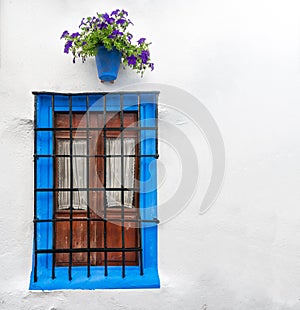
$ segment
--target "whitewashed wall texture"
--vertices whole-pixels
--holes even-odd
[[[251,1],[193,0],[90,1],[68,0],[36,1],[2,0],[0,4],[0,147],[0,198],[0,309],[48,310],[113,309],[270,310],[295,310],[300,309],[300,82],[300,2],[295,0],[255,0]],[[159,227],[159,270],[162,288],[154,290],[119,290],[32,292],[28,290],[31,267],[33,227],[33,101],[32,90],[40,90],[66,92],[111,91],[126,87],[135,90],[144,82],[167,84],[178,87],[193,95],[208,109],[218,125],[223,137],[226,151],[226,174],[221,194],[207,213],[200,215],[199,208],[209,182],[212,164],[209,148],[203,136],[195,133],[195,128],[187,121],[181,121],[169,109],[161,110],[159,118],[173,121],[190,137],[198,156],[200,167],[198,191],[182,213]],[[141,35],[153,42],[151,49],[156,68],[152,73],[146,73],[143,80],[132,71],[122,69],[115,85],[101,84],[97,77],[93,59],[73,65],[71,57],[63,54],[63,42],[59,40],[62,31],[76,29],[82,17],[122,7],[128,11],[136,26],[132,30],[137,40]],[[168,157],[168,147],[162,143],[160,150],[159,174],[176,180],[180,175],[180,167],[175,156]],[[159,192],[159,200],[167,199],[173,190],[169,182]]]

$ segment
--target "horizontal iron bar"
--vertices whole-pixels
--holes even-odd
[[[55,253],[79,253],[98,252],[139,252],[143,250],[140,248],[73,248],[71,249],[43,249],[37,250],[34,252],[38,254]]]
[[[35,191],[40,192],[65,191],[69,192],[80,191],[137,191],[140,189],[138,188],[36,188]]]
[[[59,92],[39,91],[32,91],[32,94],[35,95],[53,95],[72,96],[76,96],[95,95],[106,95],[131,94],[138,94],[136,95],[143,94],[159,94],[160,92],[161,91],[157,91],[153,90],[155,91],[128,91],[108,92],[92,92],[72,93],[65,93]]]
[[[38,127],[34,129],[37,131],[88,131],[86,130],[93,131],[120,131],[127,130],[131,131],[150,130],[157,130],[157,127],[155,126],[150,126],[146,127],[89,127],[91,128],[85,127],[78,127],[74,128],[66,127],[57,128],[47,127]]]
[[[152,157],[157,158],[160,156],[157,154],[152,154],[138,155],[140,154],[132,155],[109,155],[100,154],[96,155],[87,155],[81,154],[83,155],[72,155],[73,158],[112,158],[131,157],[137,158],[144,157]],[[34,154],[33,157],[42,158],[49,158],[53,157],[58,158],[69,158],[72,156],[70,155],[46,154]]]
[[[112,221],[125,222],[132,222],[151,223],[159,223],[159,220],[155,218],[151,220],[133,219],[126,219],[110,218],[65,218],[59,218],[55,219],[37,219],[33,220],[34,223],[38,223],[55,222],[76,222],[80,221],[87,222],[100,222],[104,221],[108,222]]]

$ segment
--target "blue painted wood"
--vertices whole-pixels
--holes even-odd
[[[52,158],[41,158],[37,160],[37,188],[50,187],[52,186],[52,173],[51,169],[52,165]],[[37,127],[51,127],[52,122],[51,103],[51,96],[41,96],[37,102],[37,114],[43,116],[38,118],[37,119]],[[40,219],[44,219],[51,218],[53,193],[48,192],[39,192],[37,195],[37,217]],[[50,223],[38,223],[37,226],[38,231],[37,236],[37,244],[38,248],[43,247],[52,248],[52,228]],[[52,140],[52,132],[48,131],[43,132],[38,132],[37,137],[37,150],[38,154],[51,154],[52,150],[52,143],[48,143]],[[49,267],[51,262],[51,255],[38,255],[38,274],[43,270],[39,268],[43,266]],[[38,173],[42,171],[45,173]]]
[[[124,111],[137,111],[138,100],[138,96],[130,93],[131,94],[123,94],[123,105]],[[89,102],[90,112],[96,111],[101,112],[104,108],[104,95],[101,94],[97,95],[89,95]],[[120,94],[112,94],[114,93],[106,95],[107,107],[107,112],[116,112],[120,111]],[[58,95],[54,95],[55,101],[55,112],[69,112],[68,101],[68,96]],[[73,96],[72,98],[73,112],[86,112],[86,107],[85,96]]]
[[[35,283],[31,280],[30,290],[50,290],[73,289],[84,289],[88,290],[101,289],[123,289],[154,288],[160,288],[160,282],[158,273],[156,268],[149,268],[144,270],[144,275],[140,276],[139,271],[140,273],[139,267],[127,266],[126,269],[126,277],[122,279],[119,266],[109,266],[109,272],[107,277],[104,276],[104,267],[100,266],[97,267],[91,266],[91,274],[90,278],[87,278],[86,273],[86,267],[72,267],[72,280],[69,282],[68,273],[68,268],[62,267],[56,268],[56,279],[51,279],[51,269],[45,269],[44,272],[39,274],[38,282]]]
[[[104,278],[104,266],[91,266],[91,278],[86,277],[86,267],[72,267],[72,282],[68,278],[68,267],[55,267],[56,279],[51,279],[52,259],[52,254],[38,254],[38,282],[34,282],[32,269],[30,285],[31,290],[81,289],[139,288],[160,288],[160,283],[157,266],[157,225],[143,223],[141,231],[143,253],[144,275],[140,277],[140,270],[138,266],[126,266],[127,273],[125,278],[121,277],[121,266],[108,266],[109,276]],[[141,187],[140,199],[141,219],[152,219],[157,217],[157,170],[156,159],[150,157],[140,159]],[[37,127],[41,128],[52,127],[52,112],[51,100],[54,95],[54,112],[69,112],[69,97],[62,94],[41,93],[37,95]],[[155,126],[155,118],[157,106],[156,98],[158,93],[140,93],[140,118],[141,126]],[[38,158],[37,163],[37,188],[51,188],[53,183],[53,158]],[[37,192],[37,215],[39,219],[46,219],[52,217],[53,196],[52,192]],[[52,223],[38,223],[38,229],[37,233],[38,249],[52,249]],[[156,154],[156,130],[141,130],[141,155]],[[52,154],[52,131],[42,131],[37,133],[37,154]],[[123,107],[125,111],[138,111],[138,95],[133,93],[122,93],[123,99]],[[103,93],[96,94],[88,94],[89,99],[90,111],[103,111]],[[120,94],[116,93],[106,94],[107,111],[120,111]],[[86,112],[86,95],[72,94],[73,112]]]
[[[156,159],[148,157],[150,158],[141,158],[140,162],[142,190],[140,194],[142,212],[144,219],[148,219],[157,218],[157,174]],[[147,249],[147,251],[144,256],[144,265],[146,269],[148,267],[153,268],[157,268],[157,225],[144,225],[145,226],[142,231],[143,243]],[[153,119],[155,119],[155,113],[156,105],[154,104],[155,96],[141,96],[141,105],[140,109],[141,113],[141,126],[155,126],[155,121],[153,124]],[[141,154],[143,155],[156,153],[155,138],[153,144],[153,137],[155,137],[155,131],[141,130]]]

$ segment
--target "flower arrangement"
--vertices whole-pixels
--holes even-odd
[[[115,48],[122,53],[121,62],[126,65],[135,70],[142,76],[144,72],[147,68],[154,69],[154,65],[150,59],[149,45],[152,43],[147,43],[145,38],[141,38],[134,43],[133,42],[133,35],[127,30],[128,26],[133,24],[128,17],[128,11],[116,9],[110,15],[106,13],[102,14],[97,13],[96,16],[92,17],[82,18],[81,22],[79,26],[80,32],[77,32],[70,34],[67,30],[62,33],[61,38],[66,40],[64,47],[64,53],[68,54],[71,52],[73,56],[73,62],[74,64],[77,58],[81,58],[84,63],[87,57],[96,56],[97,46],[102,45],[108,50]]]

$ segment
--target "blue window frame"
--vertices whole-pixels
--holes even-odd
[[[157,150],[157,104],[158,92],[88,93],[76,93],[72,94],[41,92],[34,92],[35,100],[35,130],[34,163],[34,222],[33,259],[30,286],[30,290],[83,289],[160,288],[157,261],[157,168],[156,161],[158,157]],[[105,275],[105,266],[56,266],[53,258],[54,248],[54,190],[55,186],[54,175],[54,113],[59,112],[84,112],[88,111],[109,112],[121,112],[132,111],[138,113],[140,140],[140,151],[139,162],[141,183],[139,197],[140,225],[141,253],[139,266],[107,266],[107,275]]]

